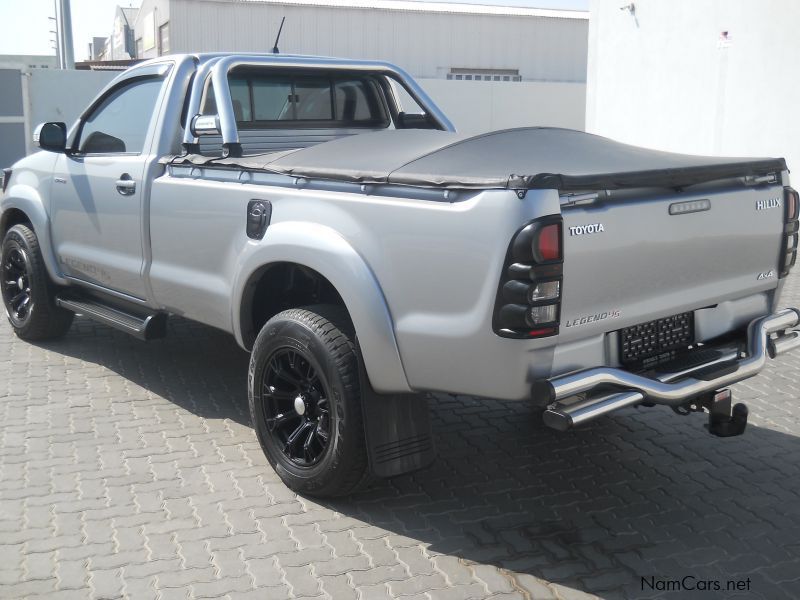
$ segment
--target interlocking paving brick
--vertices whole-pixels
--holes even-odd
[[[187,597],[185,591],[178,588],[168,588],[158,589],[157,577],[151,576],[142,578],[126,577],[123,576],[123,593],[125,598],[141,598],[147,600],[160,600],[165,596],[174,599]]]
[[[389,589],[393,596],[405,596],[424,592],[435,589],[447,588],[447,582],[442,574],[433,574],[431,575],[419,575],[395,581],[388,581]]]
[[[320,577],[321,589],[326,596],[336,600],[355,600],[359,597],[356,590],[350,583],[347,575],[338,575],[340,576]]]
[[[285,583],[290,587],[291,591],[294,596],[315,596],[320,594],[321,583],[314,575],[314,571],[311,565],[299,566],[282,566],[278,560],[278,565],[282,573],[282,577]]]
[[[407,579],[407,573],[401,564],[400,565],[384,566],[372,567],[368,569],[351,571],[349,574],[350,578],[354,585],[361,587],[375,585],[379,583],[386,583],[390,581],[402,581]]]
[[[281,586],[285,584],[284,573],[275,558],[254,558],[244,561],[247,572],[253,581],[255,587],[268,586]]]
[[[234,595],[239,592],[245,592],[252,589],[252,580],[247,577],[227,577],[213,581],[202,583],[195,583],[191,585],[192,596],[198,598],[216,598],[225,594]]]
[[[426,593],[431,600],[461,600],[482,599],[486,597],[486,590],[484,586],[478,583],[474,583],[466,586],[462,586],[449,588],[436,589]]]
[[[357,588],[358,596],[360,600],[391,600],[390,590],[386,584],[378,583],[380,584],[367,585]]]
[[[249,424],[246,393],[247,355],[221,332],[175,318],[169,324],[169,338],[145,344],[79,317],[63,340],[34,345],[17,340],[4,322],[0,332],[0,598],[151,598],[162,600],[208,597],[273,599],[473,598],[562,600],[693,596],[642,591],[640,577],[752,578],[751,598],[800,598],[800,359],[792,355],[773,360],[759,377],[734,385],[735,397],[751,406],[750,426],[743,437],[721,440],[703,432],[704,417],[680,418],[666,409],[625,410],[565,435],[545,429],[523,403],[434,394],[429,398],[439,458],[427,471],[383,481],[351,497],[327,501],[301,498],[283,486],[264,458]],[[800,304],[800,274],[788,279],[782,304]]]
[[[116,598],[122,596],[123,584],[121,569],[111,569],[109,570],[92,570],[89,575],[89,592],[87,595],[92,598]]]

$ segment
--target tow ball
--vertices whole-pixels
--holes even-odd
[[[685,405],[674,409],[678,414],[687,415],[693,412],[703,412],[707,410],[709,415],[709,422],[705,426],[711,434],[720,437],[731,437],[743,434],[746,429],[749,411],[745,404],[739,403],[732,406],[732,393],[730,389],[723,389],[696,399]]]

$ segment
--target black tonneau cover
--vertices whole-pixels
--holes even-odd
[[[641,187],[679,187],[726,178],[764,175],[786,170],[783,158],[724,158],[677,154],[636,147],[598,136],[568,129],[536,127],[512,129],[472,136],[435,130],[389,130],[345,137],[302,149],[238,158],[217,159],[196,155],[175,157],[171,163],[228,165],[294,176],[373,184],[392,184],[451,189],[524,189],[593,190]]]

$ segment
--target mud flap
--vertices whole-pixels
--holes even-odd
[[[374,476],[383,478],[396,476],[423,468],[429,465],[435,460],[436,454],[432,433],[428,402],[423,394],[379,394],[373,390],[363,366],[363,361],[359,360],[359,366],[361,378],[361,400],[370,469]]]

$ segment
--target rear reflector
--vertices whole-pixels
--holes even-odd
[[[713,402],[715,403],[719,402],[728,401],[732,398],[732,393],[730,389],[725,389],[714,393],[713,398]]]
[[[533,329],[528,331],[527,333],[529,337],[541,337],[554,335],[556,332],[556,328],[551,327],[547,328]]]

